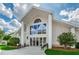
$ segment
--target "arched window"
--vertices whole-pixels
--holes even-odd
[[[37,19],[33,22],[36,23],[42,22],[41,21],[41,19]]]
[[[41,19],[36,19],[34,22],[34,24],[30,26],[30,33],[31,35],[36,34],[46,34],[46,23],[42,23]]]

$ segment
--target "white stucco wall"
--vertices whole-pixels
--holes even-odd
[[[29,33],[30,28],[29,27],[33,24],[36,19],[41,19],[42,22],[47,23],[48,19],[48,13],[44,11],[37,9],[34,8],[22,19],[27,28],[27,33]]]
[[[26,16],[22,19],[26,27],[26,29],[27,33],[26,31],[27,35],[25,36],[29,36],[28,39],[25,40],[27,40],[26,43],[30,43],[29,42],[30,32],[29,34],[30,30],[30,25],[32,25],[33,24],[35,19],[40,18],[42,21],[43,22],[47,23],[48,21],[48,17],[49,13],[44,11],[33,8]],[[57,22],[53,20],[52,25],[53,29],[52,32],[53,36],[52,34],[53,40],[52,38],[53,43],[52,41],[53,45],[53,46],[57,47],[55,46],[60,46],[58,40],[57,42],[57,38],[61,33],[65,32],[69,32],[70,28],[69,30],[69,25],[59,22]],[[46,37],[44,36],[49,37],[46,35],[34,35],[37,37]],[[79,36],[79,31],[76,32],[77,38],[79,38],[78,34]],[[48,31],[48,30],[47,29],[47,31]],[[79,40],[78,39],[78,41],[79,41]]]
[[[41,18],[42,22],[47,22],[48,18],[48,13],[44,11],[33,8],[23,19],[24,23],[29,25],[30,24],[34,23],[34,20],[39,18],[40,20]]]
[[[35,35],[30,35],[30,27],[34,22],[36,19],[41,19],[42,22],[47,23],[48,19],[48,14],[50,13],[37,9],[33,8],[26,16],[25,15],[23,19],[22,19],[26,27],[26,29],[27,33],[26,31],[27,35],[25,36],[28,36],[28,39],[25,40],[27,40],[26,43],[29,44],[29,41],[30,37],[47,37],[47,34],[43,34]]]
[[[60,45],[57,38],[60,34],[64,32],[68,32],[69,30],[68,24],[67,26],[66,24],[54,21],[53,20],[53,25],[52,23],[53,29],[53,36],[52,34],[53,38],[53,46],[57,47],[60,46]]]

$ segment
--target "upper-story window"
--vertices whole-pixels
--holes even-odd
[[[33,24],[34,25],[30,26],[30,35],[35,34],[46,34],[46,23],[41,23],[43,22],[39,19],[36,19]]]
[[[34,23],[38,23],[42,21],[39,19],[36,19],[34,22]]]

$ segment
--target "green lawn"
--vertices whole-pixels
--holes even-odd
[[[51,49],[53,50],[46,49],[45,52],[47,55],[79,55],[79,50],[78,50],[72,51],[74,50],[70,51],[59,50],[55,50]]]
[[[13,50],[17,48],[15,48],[3,45],[0,45],[0,50]]]

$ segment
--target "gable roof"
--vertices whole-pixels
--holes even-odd
[[[51,10],[47,9],[46,9],[39,7],[32,6],[28,12],[25,16],[30,12],[33,8],[39,10],[46,12],[50,14],[52,14],[53,20],[58,22],[67,24],[72,27],[79,28],[79,26],[77,26],[70,22],[62,20],[56,19],[56,17],[54,17],[53,12]],[[23,18],[24,18],[24,17],[23,16]],[[21,20],[22,22],[22,19]]]

